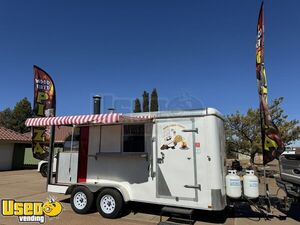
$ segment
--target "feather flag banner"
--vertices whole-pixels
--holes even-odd
[[[260,105],[261,121],[261,128],[263,148],[263,161],[264,165],[278,157],[286,149],[280,135],[280,133],[278,129],[274,123],[271,117],[268,107],[268,95],[267,97],[268,92],[267,79],[265,67],[264,62],[264,6],[262,2],[260,10],[257,27],[256,46],[256,73],[258,89]]]
[[[55,116],[56,102],[56,96],[54,83],[51,77],[43,70],[36,66],[34,66],[34,103],[33,112],[35,117],[50,117]],[[47,158],[49,153],[50,127],[32,127],[32,144],[33,156],[37,159],[43,160]]]

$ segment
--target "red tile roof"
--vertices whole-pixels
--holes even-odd
[[[67,137],[71,135],[72,133],[72,127],[63,126],[57,127],[56,125],[55,134],[55,143],[63,143]]]
[[[0,142],[5,142],[22,143],[29,143],[31,142],[31,138],[27,135],[19,133],[9,129],[2,127],[0,127]]]
[[[63,143],[67,137],[71,135],[72,133],[72,127],[62,126],[55,126],[55,143]],[[25,133],[24,135],[28,136],[30,139],[31,141],[31,132],[27,132],[29,133]]]

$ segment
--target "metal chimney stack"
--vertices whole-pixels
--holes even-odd
[[[100,114],[101,110],[101,97],[99,95],[95,95],[94,97],[93,95],[93,114]]]
[[[115,108],[108,108],[109,113],[114,113],[115,112]]]

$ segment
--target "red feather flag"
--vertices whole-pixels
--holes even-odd
[[[264,165],[278,157],[285,150],[285,146],[281,138],[280,133],[278,129],[274,123],[271,117],[268,107],[268,101],[267,92],[268,94],[267,80],[264,62],[264,10],[262,2],[259,15],[257,28],[256,47],[256,72],[258,89],[260,105],[261,123],[262,140],[263,152],[263,161]]]

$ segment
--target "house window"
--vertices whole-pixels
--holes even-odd
[[[144,124],[140,124],[142,125],[124,125],[123,148],[123,152],[144,152],[145,150],[145,141]]]

